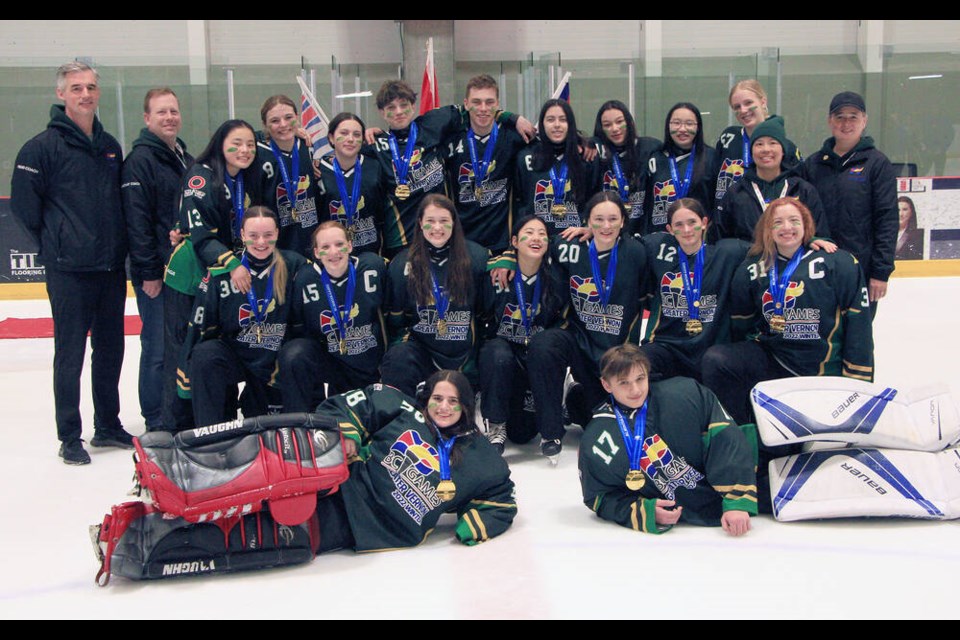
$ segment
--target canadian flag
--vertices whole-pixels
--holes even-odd
[[[420,101],[420,113],[421,115],[440,106],[434,60],[433,39],[429,38],[427,44],[427,55],[421,88]]]

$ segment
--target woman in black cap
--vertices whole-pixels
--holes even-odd
[[[825,140],[821,149],[804,161],[808,180],[817,188],[825,210],[832,237],[839,247],[855,254],[866,277],[872,316],[876,313],[877,302],[886,294],[888,280],[894,268],[894,258],[899,223],[898,216],[895,173],[888,158],[875,147],[872,137],[863,135],[868,121],[863,98],[857,93],[847,91],[835,95],[830,105],[828,121],[832,136]]]

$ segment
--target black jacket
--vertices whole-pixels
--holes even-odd
[[[766,207],[762,205],[754,189],[755,184],[767,203],[779,197],[782,192],[785,197],[796,198],[810,209],[816,228],[816,237],[830,238],[830,226],[819,195],[815,187],[799,176],[799,167],[795,165],[785,170],[772,182],[767,182],[758,177],[754,165],[747,169],[743,178],[728,189],[722,201],[717,204],[713,238],[737,238],[750,242],[754,242],[754,231],[757,223]]]
[[[95,119],[91,139],[66,115],[63,105],[52,105],[48,128],[27,142],[17,156],[11,189],[11,209],[38,245],[40,259],[47,268],[77,272],[123,270],[127,249],[127,240],[120,195],[122,151],[117,141],[104,131],[99,119]]]
[[[176,143],[183,154],[181,158],[155,135],[145,127],[134,142],[133,147],[122,168],[121,194],[129,239],[131,276],[134,286],[139,286],[144,280],[162,280],[165,265],[172,251],[168,236],[169,231],[176,226],[183,176],[193,157],[185,152],[186,146],[179,138]]]
[[[842,248],[854,254],[860,263],[867,279],[887,281],[894,268],[894,257],[899,225],[895,172],[886,156],[874,147],[872,138],[864,136],[856,147],[842,158],[833,153],[834,138],[827,139],[820,151],[806,159],[807,179],[817,188],[826,213],[832,239]]]

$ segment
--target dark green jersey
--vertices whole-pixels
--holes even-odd
[[[318,212],[319,190],[313,171],[311,150],[298,137],[295,141],[299,164],[294,170],[292,152],[279,151],[279,155],[275,154],[269,143],[257,142],[257,154],[254,165],[258,179],[251,187],[252,198],[268,207],[277,214],[280,222],[280,236],[278,244],[281,248],[295,251],[307,257],[311,256],[312,233],[319,222]],[[283,175],[285,170],[297,193],[291,195]]]
[[[386,346],[386,337],[381,308],[386,294],[386,265],[384,259],[374,253],[366,252],[352,258],[355,270],[355,283],[352,306],[343,336],[328,300],[319,264],[313,262],[299,271],[296,278],[290,319],[291,331],[295,337],[301,335],[320,340],[331,358],[369,380],[379,378],[376,374]],[[343,307],[347,295],[348,277],[346,273],[339,278],[330,278],[331,286],[337,305]],[[343,337],[345,354],[340,351],[340,339]]]
[[[608,302],[604,304],[601,293],[602,281],[609,286],[608,272],[612,251],[598,253],[600,279],[595,277],[591,263],[590,243],[556,240],[551,247],[551,257],[561,270],[570,302],[566,315],[580,348],[594,363],[598,363],[604,352],[611,347],[628,342],[639,344],[643,302],[648,292],[647,263],[646,251],[640,241],[628,236],[623,236],[618,240],[617,263]]]
[[[691,156],[689,153],[675,158],[665,149],[652,154],[648,163],[647,187],[648,191],[646,202],[648,214],[646,233],[664,231],[667,223],[667,209],[672,202],[682,197],[689,197],[698,200],[707,212],[712,211],[714,203],[715,185],[717,167],[715,150],[705,146],[703,150],[702,168],[698,169],[701,159],[695,159],[695,166],[685,194],[682,185],[687,175]]]
[[[270,267],[260,270],[250,268],[252,295],[258,306],[265,309],[265,313],[259,320],[247,294],[241,293],[232,282],[229,273],[208,277],[205,289],[201,288],[193,320],[201,340],[222,339],[237,356],[247,370],[264,382],[274,383],[277,372],[277,355],[286,335],[291,306],[295,295],[293,286],[298,270],[307,263],[306,259],[294,252],[281,251],[288,275],[284,290],[284,304],[279,304],[276,293],[267,301],[266,296],[271,272],[275,272],[275,267]],[[278,283],[274,282],[274,293]]]
[[[701,357],[710,345],[729,341],[729,291],[734,272],[743,260],[749,245],[735,240],[724,240],[717,244],[705,245],[702,281],[697,282],[693,276],[696,263],[696,254],[687,257],[691,285],[700,290],[698,313],[702,328],[700,333],[688,333],[689,308],[680,267],[679,245],[674,237],[666,233],[656,233],[643,237],[642,242],[646,248],[648,275],[651,285],[651,295],[648,307],[650,312],[643,339],[643,343],[654,342],[666,346],[683,360],[687,367],[698,370]]]
[[[516,344],[525,344],[534,336],[546,329],[558,326],[562,323],[562,315],[567,302],[566,283],[562,280],[560,268],[546,260],[539,272],[528,278],[518,271],[505,288],[491,282],[487,277],[484,282],[484,287],[488,289],[487,296],[492,299],[492,311],[486,331],[485,337],[490,338],[499,337]],[[524,315],[521,311],[516,286],[523,286],[522,294],[530,329],[528,334],[524,320]],[[539,280],[539,299],[534,298]]]
[[[583,208],[587,200],[600,189],[600,167],[597,159],[585,164],[585,184],[582,189],[583,193],[581,198],[575,198],[569,171],[563,185],[564,196],[562,200],[563,212],[555,212],[554,207],[559,206],[554,196],[554,184],[549,171],[553,169],[559,180],[565,161],[563,155],[557,156],[552,166],[540,171],[534,165],[535,145],[530,145],[517,156],[514,197],[515,201],[515,212],[518,217],[530,214],[534,214],[546,223],[548,233],[551,237],[571,227],[584,226],[583,217],[586,213]]]
[[[463,112],[454,105],[432,110],[416,118],[417,135],[409,162],[405,181],[410,193],[405,199],[397,195],[398,176],[387,133],[378,134],[374,144],[364,148],[364,153],[377,159],[381,166],[382,187],[388,199],[385,205],[384,248],[397,249],[407,246],[412,238],[416,222],[416,210],[423,197],[430,193],[446,193],[444,162],[446,151],[442,144],[446,138],[463,129]],[[393,132],[397,142],[398,162],[404,155],[410,133],[409,129]]]
[[[321,159],[320,203],[321,219],[338,221],[352,232],[353,255],[366,251],[380,253],[384,223],[384,211],[388,203],[384,188],[381,164],[369,157],[361,155],[357,157],[357,164],[343,172],[344,184],[347,193],[341,192],[333,165],[335,155],[331,154]],[[360,165],[361,182],[359,198],[351,225],[345,210],[344,203],[353,197],[357,165]]]
[[[451,462],[451,479],[456,486],[454,499],[445,502],[436,495],[440,474],[437,435],[425,422],[424,416],[413,406],[414,400],[391,387],[376,384],[330,398],[317,408],[319,412],[338,417],[343,435],[358,442],[359,460],[350,464],[350,478],[340,487],[357,551],[387,550],[418,545],[430,534],[443,514],[451,513],[457,516],[455,531],[458,541],[472,546],[501,534],[510,526],[516,514],[514,487],[507,464],[486,438],[475,432],[457,437],[453,452],[459,459]]]
[[[759,256],[750,256],[736,269],[732,286],[730,310],[735,340],[740,335],[759,342],[784,368],[799,376],[844,376],[872,382],[874,365],[872,326],[867,289],[862,271],[853,255],[841,249],[832,254],[821,251],[804,250],[805,254],[789,280],[784,303],[785,326],[783,332],[771,331],[769,322],[776,303],[769,289],[770,277]],[[788,260],[778,256],[777,263],[781,277]]]
[[[212,169],[205,165],[195,163],[185,175],[178,219],[179,230],[188,236],[202,269],[217,268],[233,269],[241,264],[233,251],[242,249],[238,233],[234,233],[236,214],[233,208],[233,195],[227,186],[217,181]],[[244,211],[251,205],[251,193],[244,182]]]
[[[641,532],[662,533],[671,527],[655,524],[655,508],[657,499],[673,500],[683,508],[680,521],[698,525],[717,526],[724,511],[735,510],[757,514],[756,455],[755,438],[749,438],[726,412],[712,392],[692,379],[675,377],[650,385],[645,427],[638,467],[643,471],[644,485],[638,490],[631,490],[624,484],[630,465],[626,446],[610,400],[598,407],[586,428],[579,447],[579,465],[584,504],[600,517]],[[633,431],[636,411],[618,406],[629,428]]]
[[[477,315],[490,307],[489,301],[485,301],[485,289],[487,250],[472,242],[466,241],[471,263],[472,285],[470,293],[465,302],[455,302],[451,299],[444,318],[445,328],[440,332],[440,319],[433,296],[424,304],[417,301],[410,293],[407,282],[409,275],[408,249],[401,252],[389,263],[388,274],[387,320],[391,341],[414,340],[423,344],[434,354],[443,359],[436,362],[444,368],[458,368],[473,354],[477,343]],[[438,285],[444,295],[448,263],[446,251],[431,252],[431,266]]]
[[[635,167],[627,167],[627,153],[625,148],[617,149],[602,144],[598,145],[601,163],[601,187],[603,191],[616,191],[628,207],[628,219],[625,230],[631,235],[645,233],[647,228],[644,205],[647,191],[647,174],[646,169],[651,155],[660,149],[660,142],[654,138],[642,137],[635,141]],[[617,154],[617,163],[613,159],[613,153]]]
[[[498,135],[487,171],[478,190],[474,164],[467,139],[467,131],[462,131],[447,140],[447,171],[451,194],[454,201],[467,238],[495,252],[499,252],[507,248],[512,220],[512,193],[515,163],[517,155],[526,144],[522,137],[510,125],[496,124]],[[474,136],[477,163],[483,165],[487,147],[493,136]]]

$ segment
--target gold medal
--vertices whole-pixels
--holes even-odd
[[[566,206],[563,204],[554,204],[551,208],[551,213],[558,215],[562,215],[566,214]]]
[[[446,335],[447,331],[447,322],[443,319],[439,319],[437,322],[437,333],[440,335]]]
[[[478,185],[475,189],[475,198],[478,203],[482,202],[481,201],[482,188]]]
[[[530,340],[530,339],[529,335],[528,335],[524,337],[524,347],[529,346]]]
[[[455,484],[450,480],[441,480],[436,489],[436,493],[439,498],[444,501],[450,501],[455,497],[456,491]]]
[[[685,328],[688,334],[692,335],[696,335],[701,333],[703,329],[701,321],[698,319],[690,319],[685,323]]]
[[[640,490],[645,485],[645,477],[643,471],[632,469],[626,474],[626,487],[632,491]]]
[[[693,306],[696,308],[699,308],[700,306],[700,302],[701,301],[697,300],[693,302]]]
[[[257,340],[258,343],[262,343],[262,327],[260,323],[257,323],[255,328]]]
[[[411,190],[408,184],[397,184],[395,191],[395,196],[402,200],[409,198],[411,194]]]
[[[782,333],[784,331],[786,323],[783,315],[777,314],[772,314],[769,320],[769,327],[772,332]]]
[[[339,351],[341,355],[346,355],[347,353],[347,349],[346,340],[342,338],[339,342]]]
[[[632,205],[629,203],[624,203],[624,207],[625,211],[629,214],[630,213],[632,209]]]

